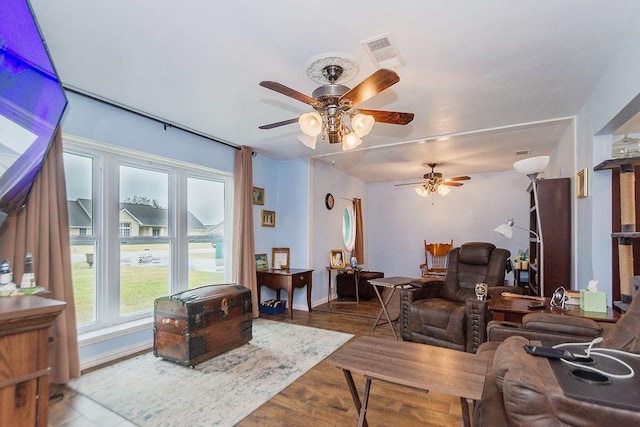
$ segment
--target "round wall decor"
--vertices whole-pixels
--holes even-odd
[[[334,197],[331,193],[327,193],[325,197],[325,205],[328,210],[329,210],[333,209],[334,205],[335,202]]]

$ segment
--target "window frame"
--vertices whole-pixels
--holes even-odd
[[[94,322],[77,326],[80,334],[153,317],[153,310],[123,316],[119,314],[120,246],[123,241],[142,243],[153,243],[168,242],[171,251],[169,292],[173,293],[188,289],[188,246],[190,239],[187,226],[187,178],[206,179],[224,184],[224,238],[225,282],[231,282],[232,275],[231,266],[232,247],[233,175],[228,172],[89,140],[71,135],[63,135],[63,152],[93,158],[93,186],[92,190],[93,216],[93,234],[88,236],[71,236],[71,243],[94,241],[95,247],[94,261],[96,302]],[[169,175],[169,207],[168,230],[166,236],[121,236],[119,216],[119,177],[120,165],[165,173]]]

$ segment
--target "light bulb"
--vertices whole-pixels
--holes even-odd
[[[310,136],[306,134],[302,133],[298,135],[297,139],[301,142],[306,146],[312,149],[316,149],[317,136]]]
[[[423,186],[420,186],[415,188],[416,193],[422,197],[427,197],[429,193],[427,189]]]
[[[438,194],[439,194],[442,196],[446,196],[451,190],[448,186],[444,185],[439,185],[437,189]]]
[[[344,136],[342,141],[343,145],[343,151],[347,151],[353,149],[362,143],[362,140],[356,136],[355,132],[351,132]]]
[[[298,121],[300,128],[302,132],[309,136],[314,137],[318,136],[322,130],[322,119],[319,113],[315,112],[306,113],[301,115]]]
[[[351,125],[354,133],[360,138],[370,133],[375,122],[374,116],[362,114],[357,114],[351,118]]]

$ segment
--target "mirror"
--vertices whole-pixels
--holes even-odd
[[[352,206],[350,205],[344,209],[343,216],[343,238],[345,249],[349,252],[353,250],[355,241],[355,213]]]

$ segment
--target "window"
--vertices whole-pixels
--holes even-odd
[[[231,177],[208,169],[117,148],[65,140],[65,174],[74,179],[67,179],[67,188],[72,255],[72,272],[79,331],[86,332],[152,316],[155,298],[210,283],[227,283],[231,281],[228,250],[231,246],[230,226],[225,219],[230,212]]]
[[[121,222],[120,225],[120,230],[119,235],[125,237],[127,237],[131,235],[131,223],[125,222]]]

